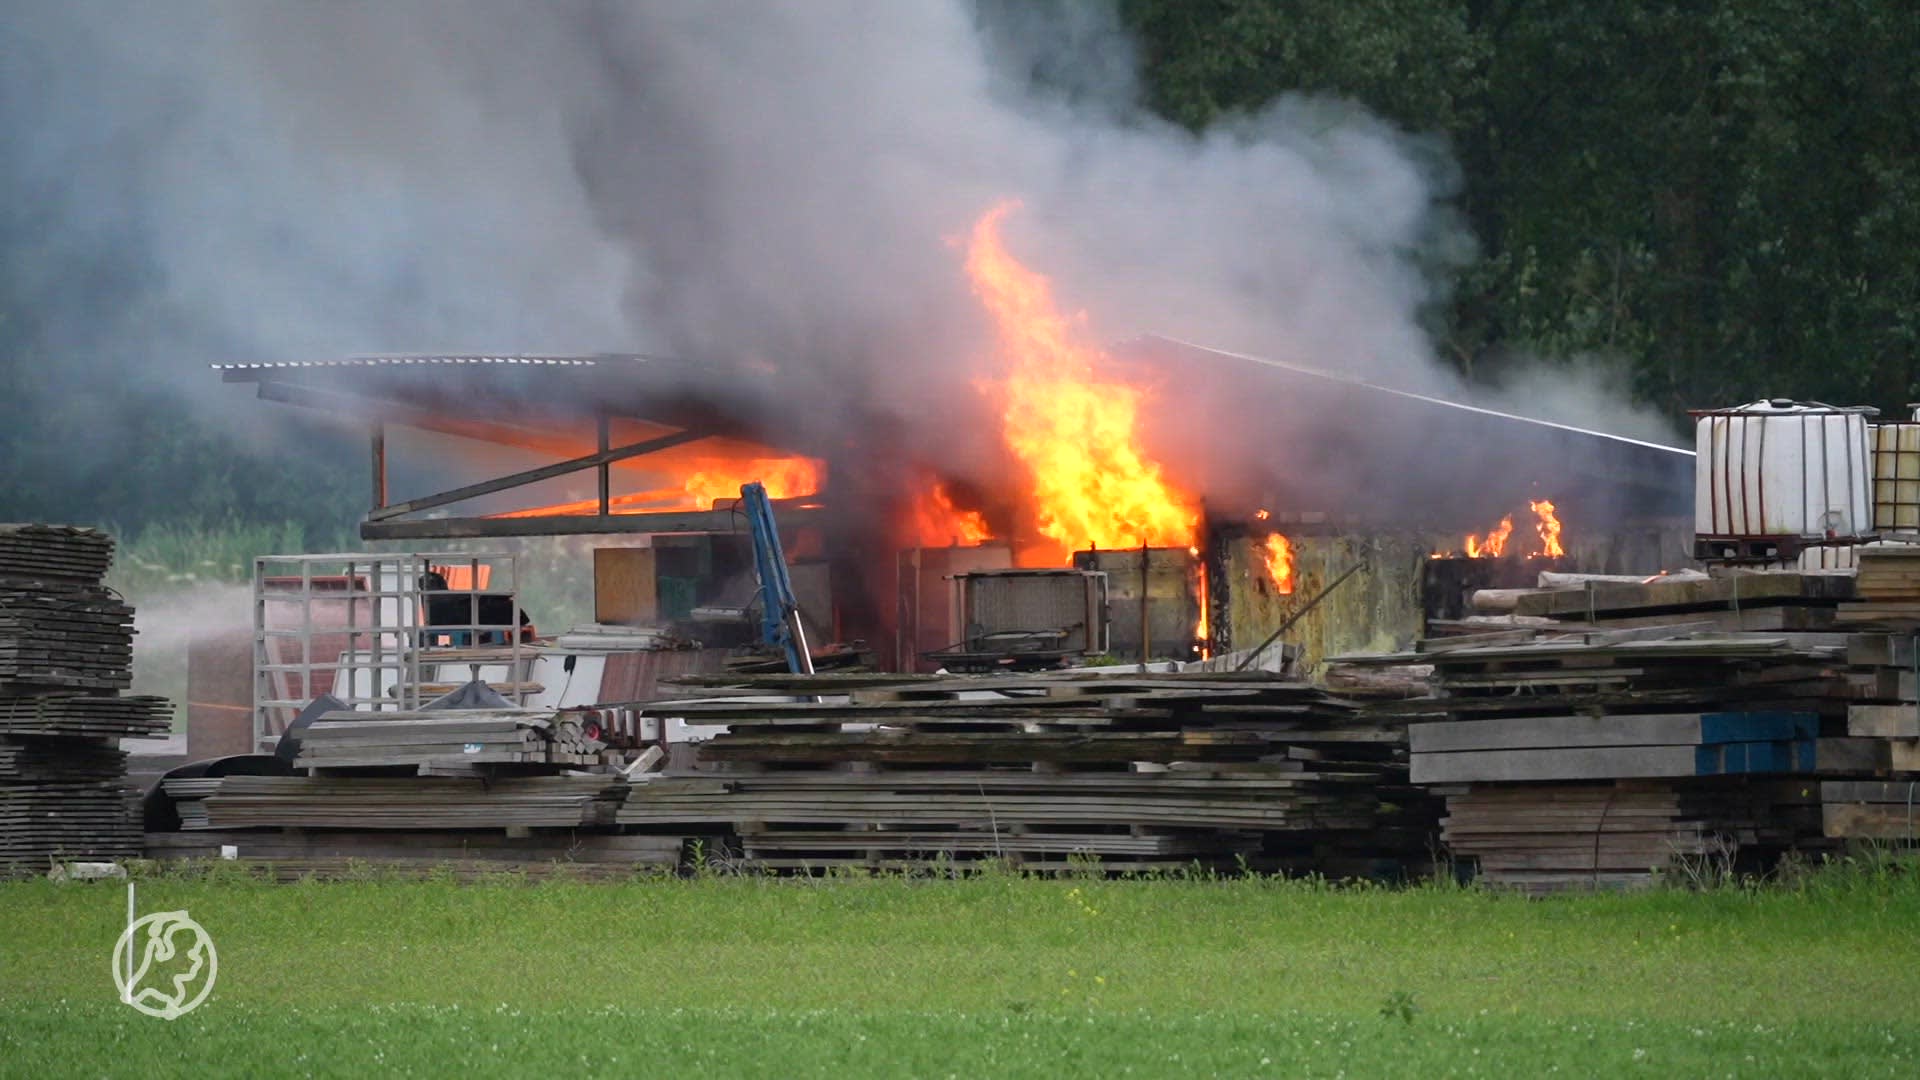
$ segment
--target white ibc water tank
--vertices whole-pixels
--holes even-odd
[[[1878,412],[1870,407],[1841,407],[1776,399],[1728,409],[1696,412],[1696,533],[1703,538],[1791,537],[1806,541],[1853,539],[1873,533],[1872,472],[1869,456],[1868,420]]]

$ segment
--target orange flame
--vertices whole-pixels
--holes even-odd
[[[1269,577],[1278,593],[1289,596],[1294,590],[1294,568],[1295,554],[1291,543],[1285,536],[1274,532],[1266,538],[1263,554]]]
[[[980,511],[958,508],[944,484],[935,484],[924,490],[913,507],[913,534],[919,547],[932,547],[977,545],[994,538],[992,529]]]
[[[1536,529],[1541,539],[1540,555],[1547,557],[1560,557],[1565,555],[1565,551],[1560,541],[1562,526],[1557,516],[1554,504],[1548,500],[1531,500],[1530,507],[1537,517]]]
[[[1211,658],[1210,600],[1206,565],[1197,546],[1189,546],[1189,553],[1194,559],[1195,595],[1198,601],[1199,616],[1194,631],[1194,636],[1199,648],[1200,659]]]
[[[717,439],[646,455],[615,464],[630,473],[644,473],[653,485],[649,490],[613,495],[607,500],[610,514],[632,514],[671,509],[706,509],[717,503],[739,499],[741,484],[756,480],[764,483],[771,498],[784,499],[818,494],[826,471],[824,461],[800,456],[785,456],[761,444]],[[519,518],[560,515],[590,515],[599,512],[597,497],[493,514],[497,518]]]
[[[965,265],[976,293],[995,322],[1008,373],[997,386],[1003,397],[1004,440],[1028,472],[1038,532],[1058,544],[1058,561],[1065,562],[1073,550],[1084,548],[1190,547],[1196,539],[1199,516],[1196,498],[1174,488],[1140,446],[1137,426],[1145,390],[1096,374],[1106,355],[1083,337],[1081,327],[1057,308],[1047,278],[1018,263],[1005,249],[1000,233],[1001,221],[1019,204],[1009,201],[993,207],[974,225]]]
[[[1562,558],[1566,553],[1561,541],[1562,525],[1558,518],[1555,505],[1550,500],[1529,500],[1530,508],[1535,517],[1534,531],[1539,539],[1537,549],[1526,552],[1526,558]],[[1470,534],[1465,538],[1464,548],[1467,558],[1497,558],[1505,555],[1514,528],[1513,515],[1506,515],[1496,528],[1483,537]],[[1431,558],[1445,558],[1445,554],[1436,551]]]
[[[1497,527],[1482,538],[1471,534],[1467,535],[1464,542],[1467,556],[1473,558],[1497,558],[1503,556],[1514,526],[1512,516],[1507,514],[1501,521]]]
[[[679,482],[687,497],[697,507],[707,507],[718,501],[739,499],[741,485],[754,481],[762,482],[770,499],[794,498],[818,493],[820,485],[821,462],[806,457],[778,457],[738,458],[712,457],[694,459],[692,470]]]

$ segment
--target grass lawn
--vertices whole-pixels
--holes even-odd
[[[116,1002],[107,959],[124,919],[124,888],[30,882],[0,886],[0,1075],[530,1073],[792,1075],[1166,1074],[1381,1075],[1920,1075],[1920,885],[1912,875],[1861,871],[1817,874],[1795,887],[1528,900],[1446,888],[1342,889],[1266,881],[1040,881],[1000,875],[965,881],[705,879],[608,885],[373,881],[279,886],[234,879],[142,881],[141,912],[186,908],[219,948],[218,988],[202,1008],[172,1023],[142,1016]]]

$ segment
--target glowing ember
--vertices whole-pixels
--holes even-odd
[[[1271,515],[1270,511],[1263,509],[1258,509],[1255,513],[1255,519],[1259,521],[1265,521],[1270,519]]]
[[[1263,550],[1263,555],[1269,577],[1277,593],[1290,596],[1294,590],[1294,566],[1295,554],[1289,539],[1278,533],[1272,533],[1266,539]]]
[[[977,545],[993,538],[992,529],[979,511],[959,508],[944,484],[936,484],[924,490],[913,508],[913,526],[915,541],[920,547],[938,547],[952,545]]]
[[[1529,505],[1537,518],[1536,530],[1542,540],[1539,554],[1548,557],[1564,557],[1565,551],[1560,541],[1562,526],[1558,519],[1554,504],[1547,500],[1532,500]]]
[[[1189,547],[1195,542],[1199,517],[1196,498],[1174,488],[1140,446],[1136,425],[1146,394],[1142,388],[1099,376],[1097,369],[1107,358],[1055,304],[1048,280],[1016,261],[1003,246],[999,225],[1018,204],[1007,201],[984,213],[973,229],[965,265],[975,291],[994,320],[1007,374],[996,386],[1003,399],[1004,440],[1029,473],[1037,530],[1058,545],[1058,562],[1065,562],[1074,550],[1088,548]]]
[[[1472,558],[1497,558],[1503,556],[1514,526],[1512,516],[1505,516],[1496,528],[1481,538],[1469,533],[1464,542],[1466,555]]]

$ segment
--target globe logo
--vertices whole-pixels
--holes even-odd
[[[217,954],[211,936],[184,911],[150,913],[128,926],[116,943],[112,957],[114,979],[122,1002],[145,1014],[171,1021],[199,1006],[211,992],[217,975]]]

